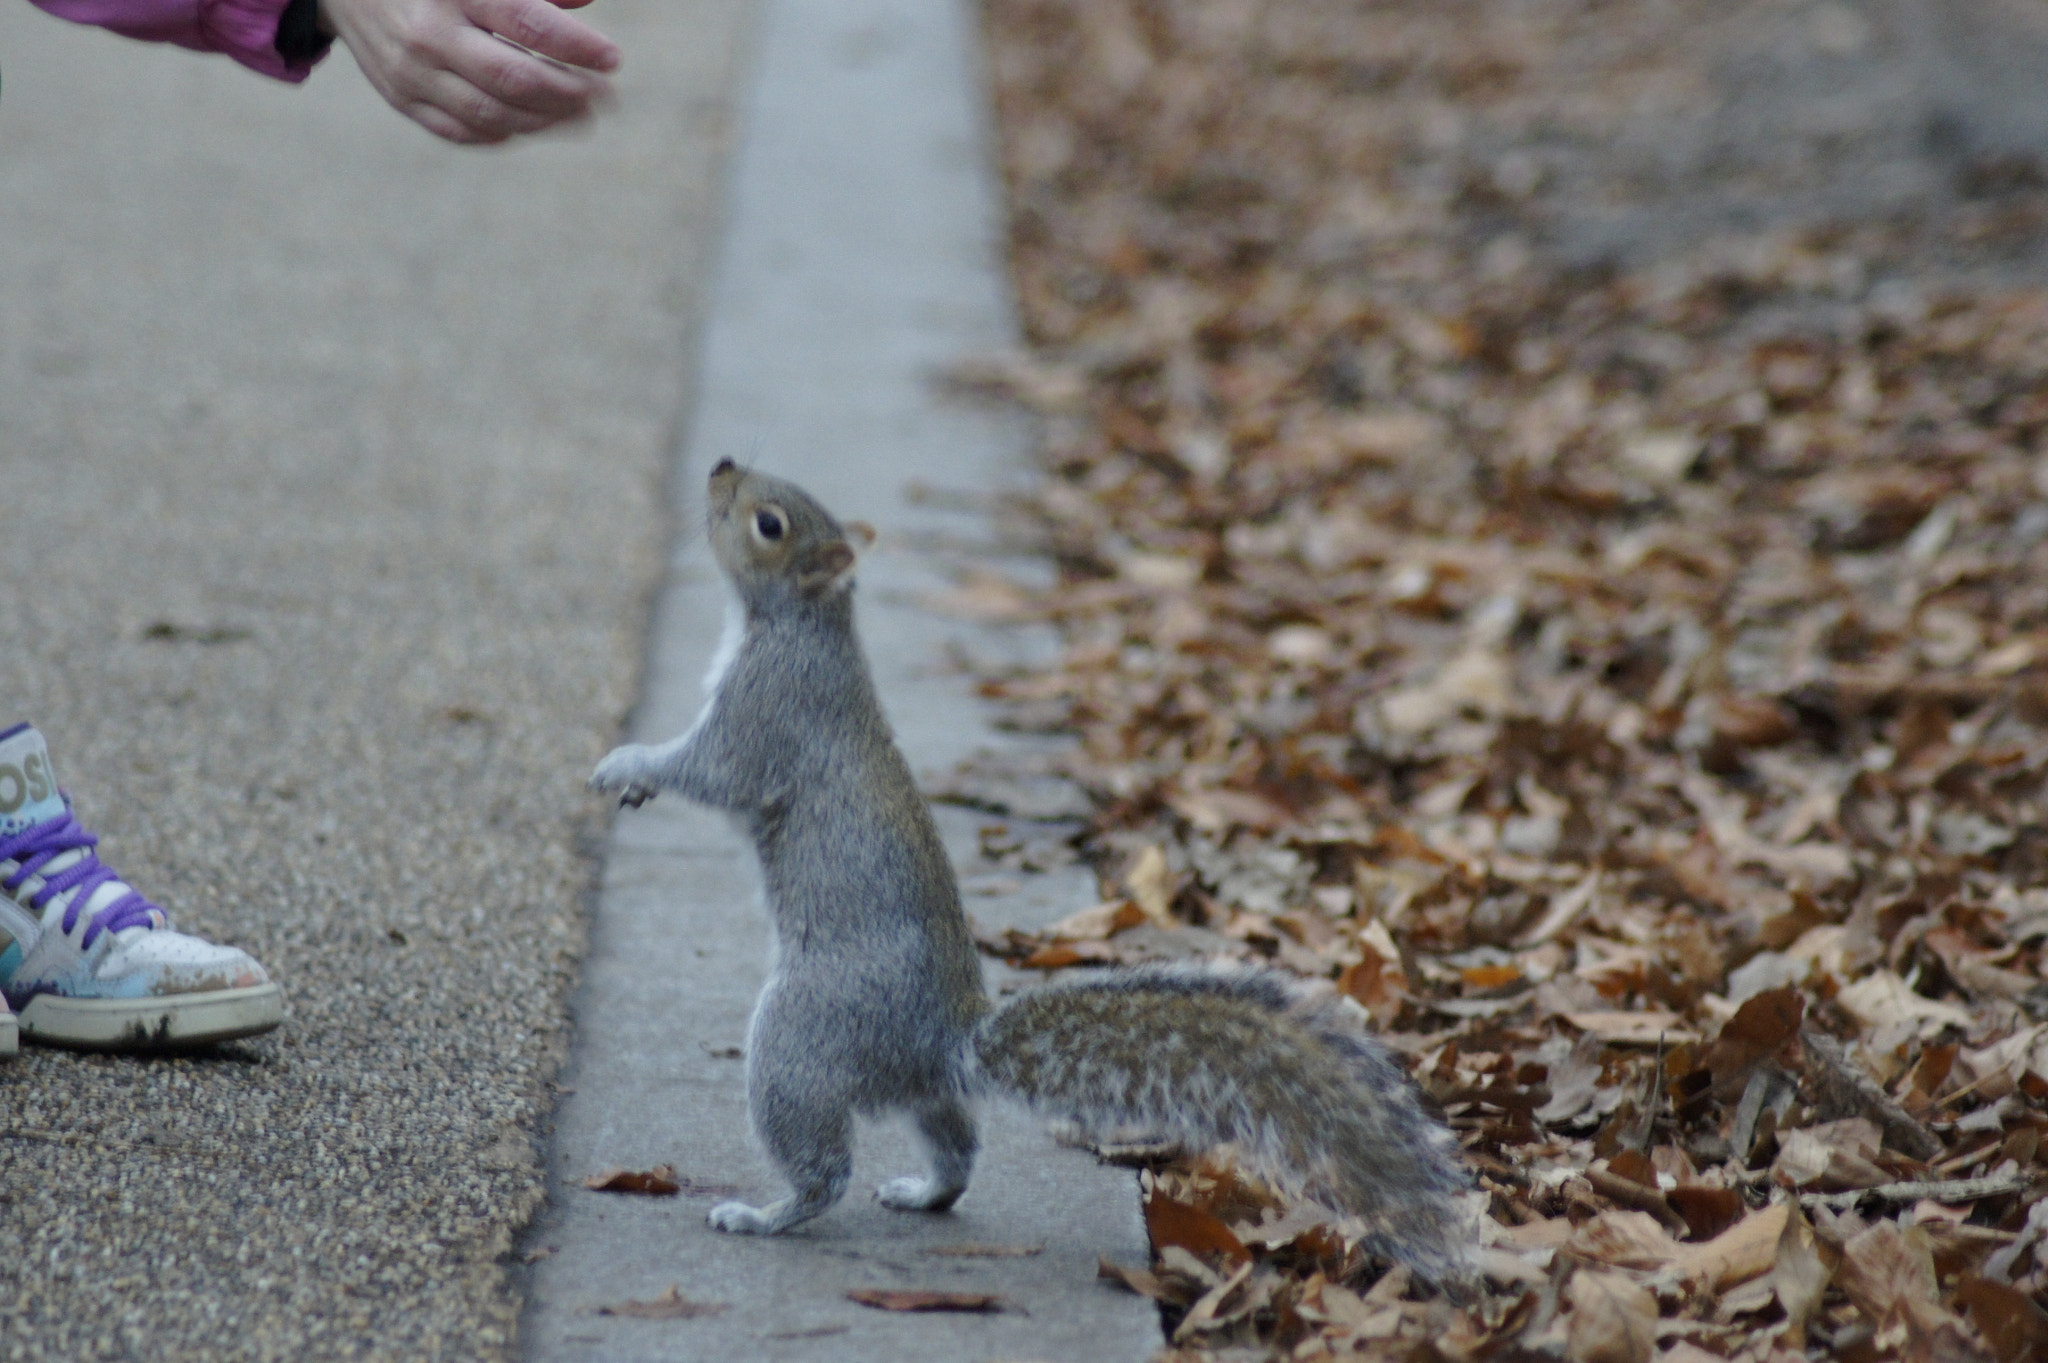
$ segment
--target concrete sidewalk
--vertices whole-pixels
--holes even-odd
[[[627,50],[618,104],[585,133],[487,153],[443,146],[387,109],[339,53],[299,89],[272,83],[218,58],[131,42],[4,0],[0,34],[0,724],[35,719],[108,860],[193,930],[250,947],[286,986],[292,1015],[272,1037],[187,1058],[115,1059],[32,1049],[0,1066],[0,1359],[470,1359],[508,1352],[520,1304],[510,1242],[542,1198],[538,1142],[552,1103],[604,813],[581,785],[631,702],[667,518],[662,489],[682,414],[732,81],[751,10],[742,0],[607,0],[589,14]]]
[[[618,817],[577,1016],[577,1044],[557,1127],[552,1208],[527,1243],[540,1255],[524,1337],[532,1359],[1145,1359],[1161,1345],[1152,1304],[1095,1281],[1099,1254],[1142,1263],[1146,1250],[1132,1176],[1059,1148],[1022,1114],[990,1113],[975,1183],[953,1214],[931,1218],[888,1212],[870,1200],[874,1183],[920,1167],[906,1132],[862,1128],[848,1200],[798,1233],[770,1240],[714,1234],[702,1219],[718,1191],[658,1201],[588,1192],[579,1180],[606,1167],[669,1164],[690,1181],[762,1201],[780,1192],[748,1137],[740,1047],[767,953],[750,852],[722,819],[669,798]],[[699,532],[702,476],[719,456],[734,455],[804,483],[839,514],[875,522],[884,539],[861,567],[860,622],[882,696],[914,768],[931,774],[996,741],[966,679],[944,665],[950,649],[1012,650],[1041,641],[950,626],[920,604],[943,580],[933,545],[988,544],[986,522],[911,502],[912,485],[984,495],[1023,475],[1021,432],[988,413],[946,405],[932,383],[942,367],[1013,342],[970,6],[901,0],[776,0],[765,12],[733,175],[729,216],[709,303],[700,392],[678,474],[680,546],[659,606],[637,739],[669,738],[693,718],[725,602]],[[981,858],[982,828],[1004,822],[1004,841],[1045,835],[1023,823],[941,810],[954,861],[970,876],[971,911],[987,925],[1039,925],[1093,901],[1091,877],[1077,868],[996,885]],[[852,1288],[933,1288],[997,1293],[1013,1308],[998,1315],[887,1314],[850,1303]],[[602,1307],[657,1298],[671,1287],[714,1313],[683,1321],[601,1314]],[[944,1254],[965,1245],[1025,1251],[1008,1257]]]

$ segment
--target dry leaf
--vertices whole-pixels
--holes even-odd
[[[1932,1038],[1948,1027],[1971,1028],[1975,1020],[1967,1010],[1918,995],[1898,975],[1886,970],[1878,970],[1836,992],[1835,1003],[1867,1028],[1898,1027],[1924,1038]]]
[[[1674,1267],[1683,1280],[1704,1283],[1718,1294],[1770,1271],[1776,1262],[1779,1244],[1790,1216],[1790,1204],[1780,1203],[1753,1213],[1706,1244],[1685,1246],[1685,1252]]]
[[[647,1319],[689,1319],[719,1314],[728,1309],[729,1303],[693,1302],[681,1294],[679,1284],[675,1284],[658,1297],[650,1300],[633,1300],[597,1307],[597,1314]]]
[[[1927,1234],[1918,1228],[1903,1228],[1891,1221],[1878,1221],[1846,1243],[1835,1281],[1849,1298],[1872,1322],[1882,1321],[1896,1309],[1908,1303],[1935,1303],[1938,1299],[1937,1279]]]
[[[1779,1240],[1770,1282],[1786,1318],[1786,1343],[1794,1349],[1803,1348],[1807,1324],[1819,1309],[1841,1253],[1818,1238],[1811,1225],[1794,1204],[1788,1204],[1788,1216]]]
[[[1773,1166],[1773,1178],[1783,1187],[1831,1191],[1872,1187],[1893,1181],[1891,1174],[1872,1162],[1881,1147],[1881,1136],[1875,1124],[1863,1118],[1854,1118],[1781,1133],[1779,1154]]]
[[[845,1293],[849,1300],[875,1309],[894,1312],[934,1312],[995,1313],[1008,1309],[1004,1300],[995,1294],[959,1291],[876,1289],[854,1289]]]
[[[1219,1218],[1204,1210],[1176,1200],[1155,1188],[1145,1199],[1144,1212],[1149,1238],[1156,1251],[1170,1246],[1181,1248],[1198,1257],[1213,1257],[1233,1266],[1246,1262],[1251,1256],[1244,1244]]]
[[[1656,1299],[1646,1288],[1617,1273],[1582,1271],[1573,1275],[1565,1291],[1571,1308],[1567,1322],[1567,1358],[1574,1363],[1647,1363],[1655,1351],[1657,1316]]]
[[[1798,1035],[1806,1004],[1797,988],[1785,987],[1759,994],[1744,1002],[1723,1028],[1705,1057],[1704,1066],[1713,1076],[1715,1087],[1725,1101],[1742,1091],[1756,1066],[1783,1053]]]
[[[1565,1020],[1588,1034],[1608,1043],[1653,1046],[1661,1043],[1673,1045],[1700,1040],[1698,1034],[1687,1027],[1676,1014],[1660,1012],[1579,1011],[1562,1014]]]
[[[1108,902],[1077,911],[1044,929],[1044,935],[1067,941],[1103,941],[1119,932],[1141,925],[1146,921],[1146,914],[1134,903],[1126,899]]]
[[[677,1195],[682,1189],[672,1165],[660,1165],[646,1171],[631,1171],[615,1168],[582,1179],[582,1186],[590,1190],[661,1197]]]
[[[1136,1293],[1157,1300],[1184,1300],[1158,1276],[1148,1271],[1124,1266],[1103,1257],[1098,1261],[1098,1279],[1117,1283]]]
[[[1154,844],[1148,844],[1140,853],[1123,878],[1125,886],[1143,916],[1164,927],[1174,926],[1171,906],[1174,895],[1173,879],[1162,849]]]
[[[1642,1211],[1625,1210],[1600,1213],[1574,1229],[1565,1245],[1566,1250],[1576,1258],[1618,1267],[1646,1270],[1661,1268],[1681,1258],[1686,1248],[1674,1241],[1654,1217]]]
[[[2028,1295],[2008,1285],[1972,1275],[1964,1277],[1956,1289],[1956,1300],[1968,1314],[1969,1320],[1990,1347],[1992,1355],[2000,1363],[2017,1363],[2024,1359],[2038,1359],[2048,1355],[2048,1315]]]
[[[1740,1193],[1733,1189],[1699,1184],[1681,1184],[1665,1191],[1666,1201],[1687,1225],[1689,1239],[1696,1241],[1712,1240],[1747,1214],[1747,1207]]]

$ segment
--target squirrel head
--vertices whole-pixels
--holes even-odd
[[[758,473],[724,458],[710,471],[708,499],[708,532],[716,558],[747,600],[784,594],[811,599],[844,592],[852,586],[857,543],[862,547],[872,543],[876,532],[862,521],[842,524],[804,490],[789,482]]]

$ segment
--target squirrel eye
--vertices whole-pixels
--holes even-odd
[[[779,540],[785,532],[785,525],[782,517],[773,510],[764,508],[757,511],[754,518],[756,531],[763,539],[771,541]]]

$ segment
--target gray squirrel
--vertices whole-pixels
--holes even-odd
[[[891,1209],[944,1212],[965,1192],[978,1146],[972,1101],[1006,1095],[1093,1132],[1136,1127],[1196,1150],[1231,1143],[1249,1167],[1367,1223],[1366,1246],[1448,1286],[1468,1279],[1457,1197],[1467,1186],[1450,1132],[1426,1115],[1407,1077],[1358,1025],[1356,1004],[1275,971],[1237,966],[1152,966],[1108,972],[991,1005],[949,860],[928,808],[888,727],[853,627],[853,538],[872,539],[865,525],[843,526],[800,487],[721,461],[709,475],[708,538],[742,610],[707,680],[708,700],[693,726],[668,744],[620,746],[599,764],[589,784],[635,807],[665,789],[730,814],[755,845],[776,949],[747,1034],[747,1088],[752,1125],[794,1192],[762,1208],[734,1200],[714,1207],[708,1221],[720,1231],[777,1234],[819,1215],[839,1201],[850,1179],[853,1116],[907,1112],[931,1155],[931,1176],[889,1180],[876,1194]]]

